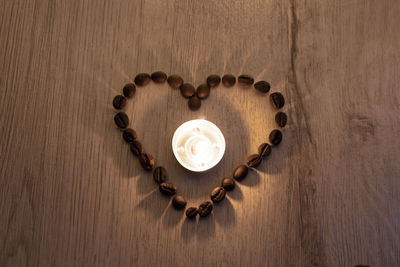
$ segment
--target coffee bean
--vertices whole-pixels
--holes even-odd
[[[210,92],[210,87],[206,84],[202,84],[197,87],[197,89],[196,94],[199,99],[205,99],[209,96]]]
[[[198,213],[198,212],[197,208],[193,207],[191,207],[187,209],[185,213],[187,217],[187,218],[192,219],[196,217]]]
[[[114,121],[116,125],[120,128],[124,129],[125,128],[129,125],[129,119],[126,113],[122,112],[118,112],[114,117]]]
[[[224,188],[222,187],[217,187],[213,189],[210,196],[212,201],[215,203],[217,203],[221,201],[225,198],[226,193]]]
[[[173,206],[177,209],[181,209],[185,207],[187,203],[183,196],[177,195],[173,198],[172,202]]]
[[[193,85],[189,83],[185,83],[180,87],[180,91],[183,97],[187,98],[191,98],[195,93],[195,89]]]
[[[194,111],[199,109],[201,106],[201,100],[196,96],[191,97],[188,101],[188,105],[190,109]]]
[[[270,95],[271,102],[272,102],[276,109],[279,109],[283,107],[285,103],[285,102],[284,98],[282,94],[278,92],[275,92]]]
[[[212,211],[213,210],[213,206],[212,202],[208,201],[205,201],[201,203],[198,209],[198,214],[199,212],[200,217],[205,217],[209,215]]]
[[[258,150],[259,156],[263,158],[268,157],[271,153],[271,146],[267,143],[262,143],[258,148]]]
[[[176,186],[170,183],[169,183],[164,182],[159,185],[159,189],[162,194],[170,196],[175,194],[177,190]]]
[[[238,78],[238,83],[243,86],[249,86],[253,84],[254,82],[254,78],[248,75],[243,74],[245,75],[240,75]]]
[[[151,80],[151,78],[149,74],[147,73],[141,73],[137,74],[134,80],[135,84],[138,86],[146,86]]]
[[[247,159],[247,166],[253,168],[255,168],[260,165],[260,164],[262,160],[262,158],[257,154],[254,154],[250,155]]]
[[[128,128],[124,130],[122,134],[123,139],[128,143],[132,143],[137,137],[137,135],[136,131],[130,128]]]
[[[278,112],[275,117],[275,120],[278,125],[283,128],[286,125],[287,121],[287,117],[286,113],[282,112]]]
[[[151,79],[156,83],[163,83],[167,80],[167,76],[164,72],[160,71],[157,71],[151,74]]]
[[[225,74],[222,78],[222,82],[225,87],[232,87],[236,82],[236,77],[234,75],[230,74]]]
[[[149,171],[151,171],[154,166],[155,162],[154,158],[148,153],[143,153],[139,155],[139,161],[144,170]]]
[[[120,95],[116,95],[118,96],[115,96],[112,103],[114,108],[118,110],[122,109],[126,106],[127,102],[127,100],[124,96]]]
[[[263,93],[268,93],[270,89],[270,84],[268,82],[264,81],[259,81],[255,83],[254,86],[255,89]]]
[[[153,172],[153,177],[155,182],[160,183],[165,182],[168,176],[167,172],[165,168],[161,166],[159,166],[155,168]]]
[[[233,177],[234,179],[239,181],[243,179],[247,176],[248,172],[248,167],[245,165],[242,165],[238,166],[235,170],[233,174]]]
[[[271,131],[270,135],[269,136],[269,140],[271,144],[276,145],[280,144],[282,140],[282,134],[280,130],[274,129],[276,130]]]
[[[134,96],[136,91],[136,87],[135,84],[131,83],[129,83],[125,85],[123,89],[123,93],[125,97],[130,98]]]
[[[140,156],[143,152],[143,147],[141,143],[139,141],[135,140],[131,143],[130,144],[130,148],[132,152],[135,156]]]
[[[226,191],[230,191],[234,189],[235,185],[235,183],[233,179],[231,178],[224,178],[221,183],[221,185]]]
[[[221,81],[221,80],[220,76],[215,74],[211,74],[213,75],[208,76],[206,81],[209,87],[215,87],[219,85]]]
[[[176,89],[181,88],[179,87],[183,84],[183,80],[181,76],[177,75],[173,74],[175,75],[170,75],[167,80],[168,84],[173,88]]]

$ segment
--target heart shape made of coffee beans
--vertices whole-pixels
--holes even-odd
[[[219,86],[222,80],[223,86],[228,87],[234,86],[236,82],[236,77],[231,74],[225,74],[222,78],[218,75],[214,74],[208,76],[205,83],[198,86],[197,89],[190,83],[185,83],[182,77],[176,74],[168,76],[163,71],[157,71],[151,74],[145,73],[140,73],[135,76],[134,83],[128,83],[123,88],[123,93],[114,97],[112,104],[116,110],[121,110],[126,106],[128,99],[132,98],[135,94],[137,86],[142,87],[147,85],[152,81],[159,84],[167,82],[172,88],[180,90],[182,96],[188,99],[188,107],[192,110],[198,110],[201,106],[202,102],[210,95],[211,88]],[[282,132],[278,129],[273,129],[269,135],[269,143],[262,143],[258,148],[258,152],[247,157],[246,163],[238,166],[234,171],[231,177],[224,178],[219,186],[213,189],[210,195],[211,201],[204,201],[197,207],[189,207],[185,213],[188,218],[193,219],[198,215],[201,217],[207,217],[213,210],[213,203],[218,203],[224,199],[227,191],[232,191],[235,187],[235,180],[239,181],[244,179],[247,176],[249,168],[256,168],[261,164],[262,160],[268,157],[272,151],[272,147],[280,144],[282,140]],[[145,171],[153,171],[153,177],[155,182],[159,185],[159,189],[161,193],[167,196],[173,196],[172,203],[176,209],[184,209],[187,203],[184,197],[177,194],[177,187],[173,184],[166,181],[168,177],[167,171],[164,167],[160,166],[155,167],[155,161],[152,155],[146,152],[141,143],[137,138],[136,130],[129,128],[129,117],[125,112],[119,111],[114,117],[114,121],[118,128],[122,130],[122,138],[128,143],[133,154],[138,158],[141,165]],[[253,86],[255,89],[264,94],[269,93],[271,87],[269,83],[265,81],[259,81],[254,83],[254,78],[248,74],[238,75],[237,81],[240,86],[247,87]],[[282,94],[278,92],[275,92],[270,95],[271,104],[278,110],[284,106],[285,100]],[[275,121],[280,128],[286,127],[287,119],[286,113],[280,111],[275,114]]]

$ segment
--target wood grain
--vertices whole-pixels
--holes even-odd
[[[398,161],[400,154],[399,88],[400,38],[398,31],[400,6],[396,0],[286,1],[169,1],[154,0],[132,1],[45,1],[1,0],[0,5],[0,150],[0,266],[354,266],[361,263],[376,266],[400,266],[400,169]],[[286,97],[289,122],[284,131],[284,141],[263,164],[236,188],[208,219],[195,222],[186,221],[182,213],[172,209],[168,199],[159,194],[150,174],[144,173],[113,125],[112,99],[137,72],[151,72],[157,70],[181,74],[185,80],[199,85],[209,73],[248,73],[272,83],[272,91],[281,91]],[[170,173],[170,179],[193,206],[208,198],[209,191],[226,176],[264,141],[275,126],[274,112],[266,98],[251,89],[221,87],[213,90],[198,112],[190,112],[184,98],[166,85],[151,85],[139,89],[127,110],[143,144]],[[173,157],[170,144],[173,132],[183,121],[203,117],[216,123],[225,134],[227,150],[222,162],[209,173],[194,175],[182,169]]]

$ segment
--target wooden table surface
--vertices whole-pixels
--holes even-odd
[[[0,266],[354,266],[360,264],[372,266],[400,266],[400,68],[400,5],[397,0],[344,0],[334,1],[258,0],[240,1],[138,0],[102,1],[0,0]],[[289,117],[282,144],[273,149],[271,157],[237,186],[206,220],[187,221],[182,211],[172,209],[169,198],[161,196],[150,174],[143,171],[113,123],[112,99],[139,72],[152,72],[157,70],[181,74],[186,81],[199,85],[209,73],[251,74],[258,80],[268,80],[272,86],[271,92],[280,91],[286,96],[285,110]],[[139,138],[158,163],[168,169],[171,180],[192,207],[209,198],[209,192],[264,141],[275,126],[274,112],[266,96],[241,87],[212,89],[211,95],[197,112],[189,111],[185,98],[166,85],[151,85],[139,89],[127,109]],[[184,170],[174,158],[171,147],[172,132],[184,121],[200,117],[210,119],[222,129],[227,143],[226,153],[220,164],[209,172],[195,175]]]

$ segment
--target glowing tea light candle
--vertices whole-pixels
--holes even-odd
[[[205,171],[217,165],[224,155],[225,149],[225,140],[223,134],[217,126],[211,122],[203,119],[194,120],[188,121],[179,126],[173,135],[172,144],[173,153],[180,164],[187,169],[196,172],[200,172]]]

